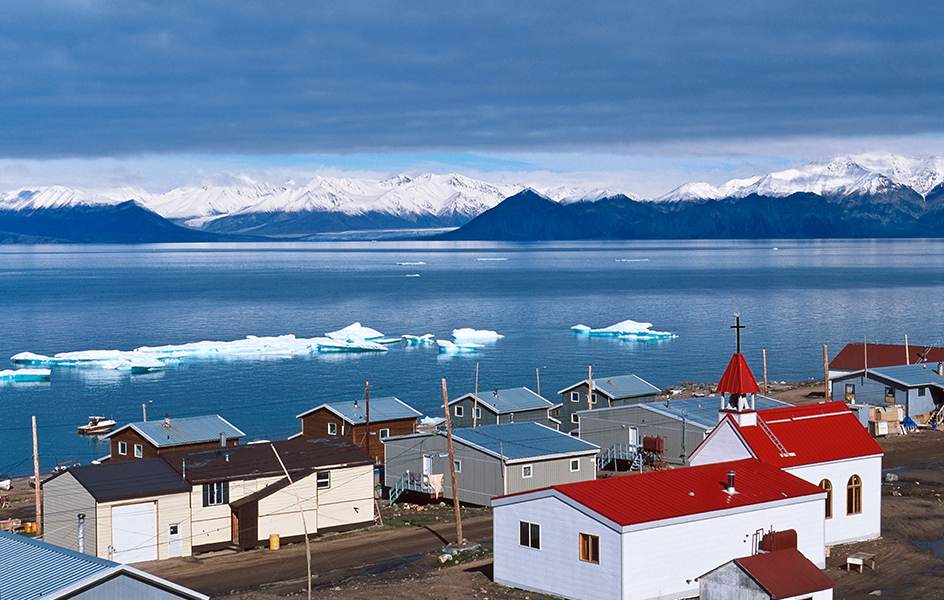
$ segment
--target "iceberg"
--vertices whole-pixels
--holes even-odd
[[[49,369],[18,369],[16,370],[4,370],[0,371],[0,381],[24,382],[49,381],[51,372]]]
[[[485,343],[494,342],[504,337],[496,332],[487,330],[476,330],[469,328],[453,329],[452,336],[456,343]]]
[[[467,343],[459,344],[444,340],[437,340],[436,342],[439,347],[440,354],[474,353],[479,348],[484,347],[480,344]]]
[[[421,336],[403,335],[402,338],[409,346],[432,344],[434,341],[434,334],[426,334]]]
[[[384,337],[382,333],[370,328],[362,326],[359,322],[356,322],[340,330],[325,334],[327,338],[334,340],[359,341],[379,339]]]
[[[665,339],[677,337],[675,333],[655,331],[651,330],[652,323],[636,322],[632,320],[626,320],[619,323],[600,329],[591,329],[590,327],[580,324],[576,325],[571,328],[576,334],[605,337],[618,337],[626,339],[651,340],[654,339]]]

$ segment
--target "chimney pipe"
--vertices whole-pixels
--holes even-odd
[[[944,376],[944,363],[940,362],[939,361],[937,368],[937,374],[941,376]]]
[[[169,413],[165,413],[165,417],[163,423],[163,427],[168,428],[170,427],[170,424]]]
[[[730,494],[736,493],[735,486],[735,471],[731,469],[728,473],[728,482],[726,492]]]
[[[78,519],[78,529],[77,548],[79,553],[85,553],[85,519],[86,515],[84,513],[80,513],[77,515]]]
[[[225,432],[221,432],[220,435],[220,446],[222,447],[226,447],[226,436]]]

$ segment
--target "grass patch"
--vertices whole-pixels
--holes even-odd
[[[393,527],[399,527],[416,526],[421,527],[430,525],[436,523],[436,519],[434,517],[424,516],[417,516],[404,519],[384,519],[383,524]]]

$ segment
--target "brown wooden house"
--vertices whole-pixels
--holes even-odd
[[[107,460],[112,461],[153,458],[164,452],[172,450],[185,450],[192,451],[227,446],[239,445],[240,438],[246,436],[243,432],[218,415],[203,416],[171,419],[167,416],[162,420],[127,424],[105,436],[110,441],[110,455]]]
[[[418,419],[423,415],[394,396],[370,399],[368,412],[368,402],[358,400],[326,403],[296,416],[302,420],[302,430],[300,436],[306,438],[321,438],[335,436],[346,437],[373,456],[376,463],[381,464],[385,461],[383,438],[415,433]]]

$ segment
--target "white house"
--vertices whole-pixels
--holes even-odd
[[[728,561],[756,551],[765,532],[796,530],[798,550],[818,567],[825,567],[823,503],[826,494],[822,489],[788,473],[754,459],[736,461],[567,484],[493,499],[494,581],[517,588],[579,600],[633,600],[690,598],[698,595],[698,577]]]
[[[720,423],[690,455],[691,465],[703,465],[747,458],[755,458],[784,470],[822,488],[827,492],[825,508],[825,540],[829,545],[876,538],[881,534],[881,471],[883,451],[842,401],[820,404],[759,410],[742,409],[723,412]]]

